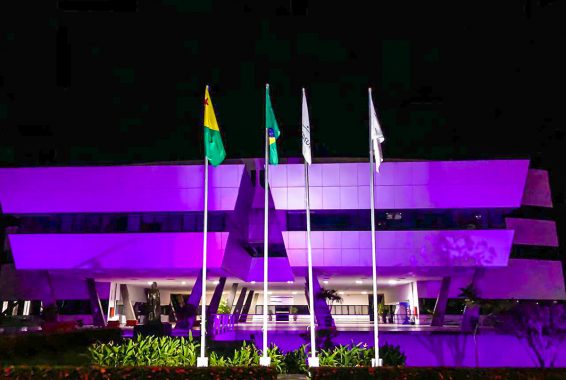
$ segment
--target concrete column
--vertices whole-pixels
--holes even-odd
[[[122,302],[124,306],[124,311],[126,319],[127,320],[136,320],[135,312],[134,311],[133,306],[130,300],[128,288],[126,284],[120,284],[120,293]]]
[[[216,314],[221,300],[222,294],[226,281],[226,277],[221,277],[218,284],[217,284],[209,305],[208,306],[207,310],[207,314]]]
[[[207,318],[207,323],[206,328],[208,336],[213,336],[214,331],[213,330],[214,324],[214,320],[213,315],[217,313],[219,305],[221,300],[222,294],[226,281],[226,277],[221,277],[218,284],[217,284],[209,305],[206,310]]]
[[[116,315],[117,310],[117,300],[119,297],[118,291],[119,287],[119,284],[115,282],[111,282],[108,297],[108,307],[106,319],[108,321],[113,320]]]
[[[243,308],[241,317],[239,318],[239,322],[246,322],[247,320],[247,314],[249,314],[250,309],[254,295],[254,290],[250,290],[249,294],[248,295]]]
[[[93,325],[95,326],[102,327],[106,325],[102,308],[99,296],[96,287],[95,279],[89,278],[85,281],[87,281],[87,287],[91,306],[91,310],[93,318]]]
[[[180,317],[176,327],[192,329],[194,325],[196,318],[201,297],[202,289],[202,272],[199,273],[189,296],[185,304],[182,309]]]
[[[8,301],[7,302],[7,307],[4,313],[7,316],[13,316],[15,311],[16,311],[17,301],[10,300]]]
[[[233,304],[236,297],[237,287],[238,289],[238,283],[233,283],[230,291],[228,296],[227,303],[228,308],[232,309]]]
[[[431,323],[431,326],[443,326],[444,322],[447,304],[450,286],[451,281],[451,277],[447,276],[442,278],[440,289],[435,306]]]
[[[15,313],[19,316],[23,316],[24,314],[24,308],[25,300],[21,300],[21,299],[16,301],[17,309],[17,313]]]
[[[316,321],[319,328],[327,328],[334,327],[335,323],[329,306],[324,299],[319,298],[318,295],[322,289],[319,283],[317,273],[313,271],[313,281],[314,301],[314,305],[312,305],[314,312]],[[305,293],[308,304],[309,300],[308,289],[309,289],[308,282],[308,277],[305,280]]]
[[[233,314],[235,315],[235,321],[237,321],[242,309],[244,302],[245,297],[247,292],[247,288],[245,287],[243,287],[241,291],[235,307],[234,310]]]

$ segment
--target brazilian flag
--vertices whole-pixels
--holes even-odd
[[[276,141],[280,135],[280,131],[275,117],[270,98],[269,91],[269,84],[266,87],[266,128],[268,133],[269,149],[269,164],[277,165],[279,163],[278,156]]]
[[[207,158],[213,166],[217,166],[221,164],[225,158],[226,154],[224,148],[220,132],[207,86],[206,85],[204,104],[205,108],[204,113],[204,136],[205,154]]]

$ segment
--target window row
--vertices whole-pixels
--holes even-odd
[[[99,214],[95,213],[89,214],[62,214],[40,215],[16,215],[16,233],[113,233],[128,232],[132,233],[139,232],[198,232],[203,231],[204,221],[204,214],[200,212],[179,212],[175,213],[139,213]],[[222,232],[227,230],[227,213],[214,211],[208,213],[208,231],[213,232]]]
[[[505,229],[505,216],[511,212],[507,209],[454,209],[442,210],[418,209],[416,210],[375,210],[375,217],[376,228],[382,230],[416,230],[431,229],[435,230],[456,229]],[[363,231],[371,229],[371,210],[312,210],[311,215],[311,230],[317,231],[326,230],[338,230]],[[304,211],[293,211],[284,211],[286,215],[286,230],[291,231],[306,231],[306,215]]]

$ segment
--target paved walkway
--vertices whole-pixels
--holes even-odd
[[[309,378],[305,375],[299,374],[279,374],[277,377],[278,380],[305,380]]]

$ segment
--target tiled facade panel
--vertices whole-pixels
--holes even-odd
[[[102,270],[122,270],[126,271],[142,269],[153,270],[177,270],[202,268],[202,233],[134,233],[132,234],[52,234],[38,235],[30,234],[10,235],[9,237],[17,269],[78,270],[86,270],[94,272]],[[208,254],[207,267],[211,269],[220,268],[228,236],[228,232],[209,232],[208,237]]]
[[[451,208],[496,207],[520,207],[528,165],[528,160],[495,160],[489,161],[433,162],[387,162],[382,164],[381,171],[375,178],[375,191],[376,207],[382,209]],[[311,164],[310,175],[310,200],[312,209],[369,209],[369,165],[364,163]],[[277,209],[304,209],[304,172],[303,165],[297,164],[273,166],[270,170],[270,184]]]
[[[0,201],[4,213],[46,213],[95,212],[134,212],[199,211],[203,210],[204,169],[202,165],[172,165],[170,166],[132,166],[37,168],[0,169]],[[210,210],[233,210],[237,198],[244,165],[222,165],[216,168],[209,167],[210,182],[209,204]]]
[[[507,266],[513,235],[513,230],[459,230],[457,231],[377,231],[376,236],[376,248],[378,256],[378,266],[387,267],[400,266],[404,267],[451,266]],[[315,266],[343,267],[358,267],[371,266],[371,232],[365,231],[314,231],[310,233],[313,252],[313,262]],[[283,236],[291,267],[301,267],[307,265],[306,257],[307,253],[306,232],[296,231],[285,231]]]
[[[558,239],[557,235],[556,224],[554,221],[517,218],[506,218],[506,227],[515,231],[514,244],[537,246],[558,247]]]
[[[547,171],[543,170],[530,169],[527,175],[524,192],[522,200],[522,205],[528,206],[549,207],[547,208],[553,207],[549,180]]]
[[[507,267],[489,268],[480,275],[477,284],[480,298],[495,299],[513,299],[566,300],[566,294],[561,263],[557,261],[510,259]],[[419,297],[426,298],[437,298],[441,281],[418,281],[418,289]],[[465,275],[452,275],[449,298],[456,298],[461,293],[460,288],[469,285],[472,279],[472,273]]]

